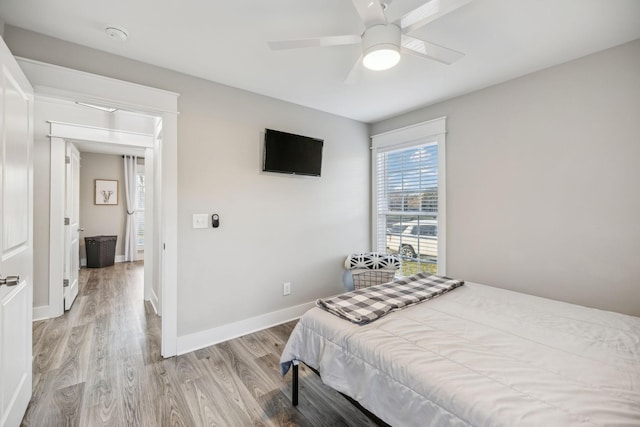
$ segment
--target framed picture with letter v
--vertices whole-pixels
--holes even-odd
[[[109,180],[95,179],[95,205],[118,205],[118,180]]]

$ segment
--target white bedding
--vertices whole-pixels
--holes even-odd
[[[358,326],[317,308],[305,313],[292,333],[280,359],[283,364],[296,359],[320,371],[323,383],[355,399],[386,422],[394,426],[454,426],[463,425],[486,426],[640,426],[640,318],[573,305],[472,283],[467,284],[433,300],[391,314],[368,325]]]

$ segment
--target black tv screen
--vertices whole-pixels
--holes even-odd
[[[321,172],[323,140],[269,129],[265,129],[265,143],[263,171],[303,175],[320,176]]]

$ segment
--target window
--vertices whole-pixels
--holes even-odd
[[[444,199],[444,140],[445,118],[379,135],[373,136],[374,236],[375,251],[400,254],[402,259],[402,275],[409,275],[421,271],[445,274],[444,252]]]
[[[138,164],[136,176],[136,212],[137,234],[137,239],[138,251],[144,251],[145,220],[145,183],[144,166]]]

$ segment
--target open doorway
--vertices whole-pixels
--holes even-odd
[[[113,337],[113,344],[144,348],[143,359],[156,361],[160,359],[161,320],[150,300],[144,299],[144,246],[144,227],[137,227],[132,245],[135,249],[135,256],[126,253],[127,222],[144,225],[145,196],[144,175],[144,152],[135,157],[132,150],[127,150],[126,159],[124,155],[103,152],[101,145],[83,141],[66,142],[68,152],[69,146],[81,148],[78,152],[80,169],[78,194],[71,197],[79,199],[80,249],[69,254],[80,260],[81,267],[77,272],[78,284],[73,305],[68,304],[67,297],[68,286],[64,288],[65,310],[64,318],[68,327],[81,326]],[[136,189],[131,195],[126,192],[128,179],[132,178],[130,187]],[[126,172],[129,161],[134,168],[134,172],[131,177]],[[98,185],[105,181],[116,185],[105,189]],[[39,348],[36,341],[34,348]]]
[[[72,301],[67,300],[69,286],[59,290],[60,284],[74,282],[66,278],[77,272],[68,270],[68,266],[79,264],[65,262],[65,258],[80,258],[79,266],[103,267],[101,260],[91,262],[91,256],[95,256],[97,240],[113,240],[112,247],[103,251],[111,251],[111,263],[137,259],[139,240],[144,246],[140,252],[145,253],[144,272],[144,295],[157,313],[161,315],[160,304],[162,292],[160,268],[161,262],[157,248],[161,233],[157,216],[160,211],[159,201],[150,190],[158,186],[156,172],[160,168],[154,155],[160,144],[161,134],[124,131],[120,129],[105,129],[82,124],[63,123],[50,121],[50,179],[51,195],[50,224],[52,236],[60,233],[67,236],[74,227],[68,216],[70,200],[79,200],[79,220],[75,228],[81,235],[80,246],[66,247],[60,252],[58,239],[50,239],[50,293],[64,301],[65,308],[69,309]],[[71,164],[68,154],[71,148],[78,150],[80,159],[79,185],[67,186],[68,170]],[[127,160],[136,158],[144,159],[143,175],[139,177],[135,166],[129,180],[125,172]],[[127,235],[126,225],[129,218],[134,225],[143,218],[146,232]],[[161,129],[156,123],[162,119],[155,117],[144,117],[148,130]],[[144,217],[135,217],[138,204],[143,204]],[[132,241],[133,251],[125,257],[128,241]],[[144,191],[144,198],[139,202],[136,198],[139,189]],[[122,123],[127,116],[126,112],[118,117]],[[128,180],[130,184],[131,193],[126,187]],[[138,182],[144,182],[144,187],[137,186]],[[73,190],[78,194],[68,194]]]
[[[63,263],[58,259],[64,249],[64,177],[65,141],[84,141],[93,144],[103,144],[103,148],[116,149],[113,154],[121,154],[123,147],[136,147],[144,149],[145,167],[145,232],[144,247],[145,269],[145,300],[152,301],[155,309],[161,316],[161,353],[165,358],[177,354],[177,116],[177,104],[178,94],[171,92],[22,58],[16,59],[35,89],[34,152],[34,257],[42,261],[34,265],[34,320],[61,316],[63,308]],[[146,116],[153,118],[152,125],[141,130],[135,125]]]
[[[98,148],[92,148],[86,143],[78,144],[80,153],[79,194],[80,246],[80,267],[98,268],[105,262],[121,262],[144,260],[145,214],[145,196],[144,153],[122,155],[102,152]],[[113,251],[102,261],[95,256],[98,251],[88,251],[85,240],[100,236],[99,241],[109,241],[112,237],[116,244],[107,244]],[[124,172],[130,167],[134,170],[132,174]],[[102,189],[104,185],[114,187],[109,190]],[[125,166],[125,162],[130,162],[133,164]],[[108,203],[103,200],[108,197]],[[102,246],[96,245],[98,249]]]
[[[80,267],[98,268],[120,262],[144,261],[145,213],[145,194],[144,157],[139,156],[103,153],[98,150],[86,151],[82,148],[80,152],[79,195],[79,233],[80,237],[79,248]],[[101,189],[105,185],[110,185],[113,189]],[[132,173],[126,173],[127,169],[133,169]],[[67,193],[67,199],[71,198]]]

